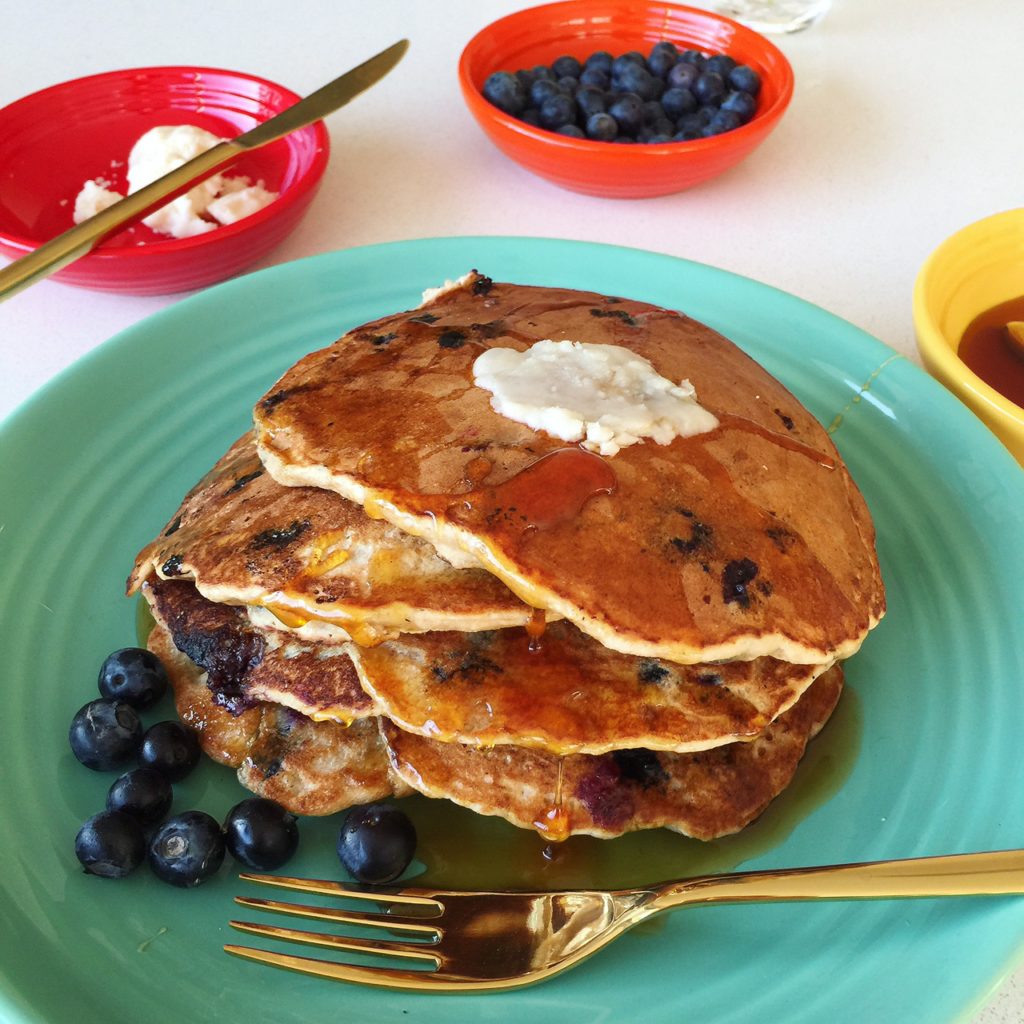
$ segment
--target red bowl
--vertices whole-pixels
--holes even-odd
[[[721,15],[673,4],[634,2],[630,0],[571,0],[527,9],[493,22],[473,37],[464,50],[459,65],[460,86],[468,108],[495,145],[508,156],[536,174],[570,190],[598,196],[619,198],[648,197],[677,192],[717,175],[741,161],[767,137],[783,115],[793,92],[793,69],[780,50],[761,35]],[[725,53],[757,70],[763,80],[756,114],[750,122],[730,132],[709,138],[661,144],[623,145],[570,138],[525,123],[499,110],[484,98],[481,90],[489,74],[549,64],[563,53],[581,59],[601,48],[617,55],[634,49],[646,52],[660,40],[669,40],[681,47]]]
[[[86,180],[103,176],[116,191],[126,192],[125,172],[128,153],[139,136],[154,126],[189,123],[231,139],[298,101],[298,95],[267,80],[238,72],[206,68],[177,66],[119,70],[69,81],[27,96],[0,110],[0,252],[14,260],[73,225],[74,198]],[[230,174],[247,176],[280,195],[267,207],[239,221],[195,237],[176,240],[139,224],[105,241],[101,247],[55,274],[52,279],[92,289],[142,295],[171,293],[199,288],[232,276],[267,254],[295,227],[317,191],[329,156],[329,135],[321,121],[242,157],[227,169]]]

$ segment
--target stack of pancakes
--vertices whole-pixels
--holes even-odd
[[[296,364],[255,407],[253,427],[188,495],[163,532],[138,556],[128,591],[142,590],[157,620],[149,644],[170,668],[179,712],[214,759],[237,768],[242,784],[303,814],[324,814],[387,795],[421,791],[560,839],[579,832],[608,838],[633,829],[664,826],[704,840],[738,831],[790,782],[807,742],[828,719],[842,689],[841,661],[855,652],[885,608],[867,507],[825,432],[785,389],[726,339],[680,314],[612,296],[496,283],[475,273],[430,295],[421,307],[364,325]],[[473,380],[473,361],[490,346],[524,348],[543,338],[629,347],[670,380],[690,379],[701,403],[719,419],[717,430],[661,445],[646,439],[607,459],[503,417]]]

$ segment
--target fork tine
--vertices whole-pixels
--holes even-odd
[[[417,920],[388,914],[365,913],[334,908],[289,903],[258,898],[235,896],[235,902],[245,907],[318,920],[424,933],[437,934],[438,926]]]
[[[497,987],[492,984],[484,984],[454,979],[428,971],[418,971],[358,966],[313,958],[283,954],[242,946],[228,944],[223,947],[226,953],[260,963],[283,968],[314,976],[381,987],[409,990],[435,989],[449,991]]]
[[[427,944],[381,941],[321,933],[241,921],[233,920],[228,923],[237,930],[266,937],[332,949],[370,953],[429,961],[435,969],[439,966],[440,960]]]
[[[354,884],[346,885],[332,880],[306,879],[284,876],[248,873],[244,872],[239,875],[240,880],[297,891],[323,895],[369,900],[381,903],[392,903],[433,909],[439,915],[443,910],[438,901],[430,896],[428,891],[419,891],[407,889],[382,889]]]

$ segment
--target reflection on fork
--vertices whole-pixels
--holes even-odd
[[[242,906],[396,935],[385,939],[300,930],[233,920],[230,925],[247,933],[341,951],[404,960],[404,967],[369,966],[279,953],[230,944],[224,950],[241,957],[321,977],[392,988],[438,991],[501,989],[535,983],[575,965],[636,924],[661,911],[691,904],[1015,894],[1024,894],[1024,849],[842,865],[702,876],[639,889],[540,893],[476,892],[424,889],[391,889],[266,875],[242,874],[244,880],[301,892],[378,905],[375,911],[339,909],[236,896]]]

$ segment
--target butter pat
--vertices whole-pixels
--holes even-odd
[[[501,415],[567,441],[581,441],[584,448],[609,456],[648,437],[665,446],[677,437],[687,437],[713,430],[719,425],[715,416],[697,403],[695,390],[687,379],[676,384],[657,373],[651,363],[624,347],[572,341],[540,340],[523,352],[505,348],[491,348],[476,359],[473,368],[475,384],[491,393],[491,407]]]
[[[75,199],[73,215],[73,220],[77,224],[108,208],[124,197],[121,194],[106,187],[106,183],[101,179],[93,179],[86,182]]]

